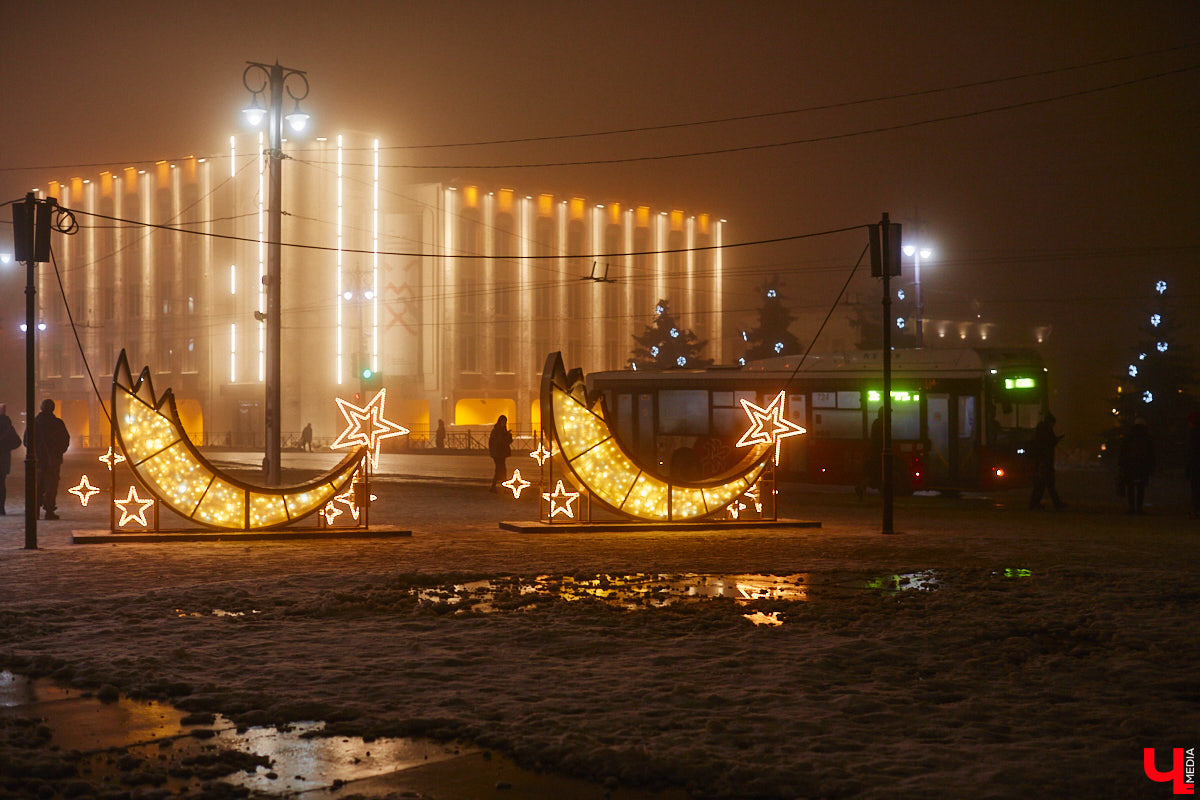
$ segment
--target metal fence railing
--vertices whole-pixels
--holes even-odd
[[[436,431],[426,428],[414,429],[404,436],[389,440],[385,448],[391,452],[450,453],[472,451],[486,453],[491,429],[489,425],[476,428],[456,428],[446,431],[443,447],[439,450],[436,439]],[[194,445],[203,448],[218,448],[258,450],[264,448],[264,438],[261,432],[216,431],[188,435]],[[537,448],[540,431],[535,429],[518,430],[510,429],[513,435],[512,451],[531,451]],[[72,448],[88,450],[105,450],[109,445],[109,433],[72,436]],[[283,450],[300,450],[300,431],[287,431],[282,438]],[[312,444],[313,451],[327,449],[337,437],[314,437]]]

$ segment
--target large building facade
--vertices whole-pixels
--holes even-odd
[[[660,297],[668,299],[681,322],[709,341],[706,357],[725,358],[722,319],[725,221],[698,212],[468,183],[416,183],[386,164],[387,147],[376,138],[344,133],[289,147],[283,164],[282,347],[282,429],[286,441],[310,421],[318,439],[333,437],[343,427],[333,399],[388,388],[388,415],[420,434],[444,420],[448,426],[488,426],[502,413],[521,432],[538,428],[538,379],[546,353],[561,349],[568,364],[590,371],[622,367]],[[57,267],[67,302],[64,306],[53,269],[42,269],[37,299],[48,330],[39,337],[39,395],[56,398],[70,429],[87,444],[106,442],[108,425],[71,334],[68,305],[85,354],[104,396],[118,351],[127,349],[131,365],[148,365],[157,389],[172,387],[188,432],[199,443],[262,447],[266,328],[265,293],[268,176],[263,139],[253,134],[229,138],[227,153],[50,182],[44,193],[77,212],[79,232],[54,239]]]

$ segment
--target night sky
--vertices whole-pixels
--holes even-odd
[[[1167,279],[1180,310],[1197,306],[1200,208],[1200,6],[1193,2],[1103,3],[688,3],[218,2],[200,3],[4,3],[0,8],[0,202],[17,198],[36,185],[145,161],[222,153],[249,95],[240,83],[245,60],[276,61],[309,73],[314,134],[341,129],[378,133],[391,145],[430,145],[603,132],[830,106],[836,107],[715,124],[517,144],[390,150],[384,158],[408,180],[460,180],[710,212],[729,220],[732,241],[786,236],[874,222],[884,210],[900,221],[922,218],[937,259],[922,269],[926,317],[963,318],[974,313],[1005,326],[1053,325],[1045,353],[1054,371],[1059,428],[1083,445],[1105,425],[1103,400],[1129,356],[1154,280]],[[865,242],[861,233],[741,250],[733,263],[752,276],[781,271],[798,306],[826,309]],[[23,309],[20,269],[1,267],[5,359]],[[13,413],[24,403],[20,377],[7,368],[1,390]],[[519,165],[653,157],[628,163],[482,169],[479,165]],[[700,150],[758,148],[684,159],[664,157]],[[753,300],[730,297],[730,325]],[[1017,78],[940,93],[931,89]],[[0,249],[12,234],[4,211]],[[1200,319],[1186,322],[1193,343]]]

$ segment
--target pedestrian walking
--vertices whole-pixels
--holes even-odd
[[[21,446],[21,437],[17,434],[11,421],[6,412],[6,404],[0,403],[0,515],[6,515],[6,482],[11,469],[12,450]]]
[[[305,425],[302,431],[299,442],[299,446],[302,451],[311,452],[312,450],[312,441],[313,435],[311,423],[310,422]]]
[[[1155,458],[1154,443],[1144,418],[1136,417],[1132,427],[1121,440],[1118,462],[1120,480],[1126,489],[1129,514],[1143,514],[1144,493],[1149,479],[1155,468]]]
[[[1032,490],[1030,498],[1030,509],[1041,510],[1041,500],[1044,493],[1048,495],[1056,511],[1067,507],[1056,492],[1055,468],[1055,449],[1062,436],[1055,434],[1054,427],[1057,418],[1048,411],[1035,428],[1029,450],[1029,454],[1033,463]]]
[[[440,451],[444,449],[446,437],[446,432],[444,420],[439,418],[436,430],[435,437],[436,449]]]
[[[64,454],[69,447],[70,437],[65,424],[54,414],[55,402],[48,398],[41,403],[41,410],[36,416],[34,421],[35,439],[37,499],[39,507],[44,510],[44,519],[55,520],[60,518],[56,511],[57,506],[56,499],[60,477],[60,472]],[[28,448],[28,426],[24,443]]]
[[[488,446],[489,452],[494,462],[495,467],[489,491],[493,493],[497,491],[497,485],[506,477],[506,469],[505,462],[511,451],[512,436],[507,427],[507,419],[505,415],[500,415],[490,433]]]
[[[1190,481],[1191,517],[1200,517],[1200,411],[1191,411],[1187,418],[1188,426],[1187,433],[1186,468]]]

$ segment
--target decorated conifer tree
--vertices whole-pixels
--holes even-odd
[[[657,302],[655,319],[646,327],[643,333],[634,337],[636,346],[627,362],[632,369],[695,369],[710,366],[713,359],[700,358],[700,354],[707,342],[698,339],[692,331],[682,329],[670,310],[668,300],[661,299]]]
[[[776,275],[757,286],[755,290],[762,303],[758,310],[758,325],[748,331],[743,332],[743,337],[748,344],[741,363],[773,356],[799,354],[802,350],[799,340],[788,329],[796,317],[785,304],[782,289],[784,284]]]
[[[1129,361],[1118,376],[1117,393],[1111,404],[1118,424],[1127,428],[1137,417],[1144,418],[1152,434],[1161,445],[1165,455],[1171,456],[1182,438],[1188,412],[1194,407],[1195,401],[1188,393],[1188,387],[1196,381],[1196,372],[1189,348],[1180,342],[1181,315],[1174,305],[1166,281],[1158,280],[1139,324],[1137,345]]]

